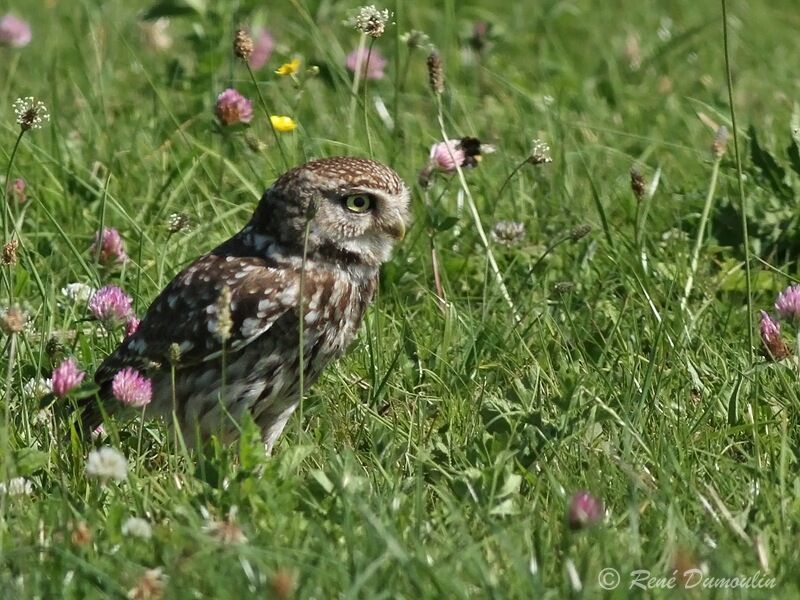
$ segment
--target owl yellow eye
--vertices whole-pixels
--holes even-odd
[[[373,206],[373,201],[372,197],[366,194],[357,194],[345,197],[345,206],[349,211],[357,213],[363,213],[369,211]]]

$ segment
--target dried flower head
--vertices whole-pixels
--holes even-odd
[[[21,177],[15,179],[8,188],[7,198],[9,202],[12,202],[21,205],[25,203],[27,199],[26,194],[26,187],[27,189],[26,181]]]
[[[0,20],[0,46],[6,46],[14,48],[20,48],[29,44],[32,38],[32,34],[30,26],[27,22],[10,13],[3,16]]]
[[[54,370],[52,374],[52,385],[53,393],[59,398],[65,398],[69,392],[81,384],[85,378],[85,374],[78,366],[74,358],[68,358],[61,362]]]
[[[150,539],[152,536],[152,528],[149,522],[145,519],[138,517],[130,517],[121,525],[121,533],[125,536],[137,537],[143,539]]]
[[[290,61],[281,65],[275,72],[278,75],[283,76],[292,75],[296,74],[299,70],[301,65],[301,61],[299,58],[295,58]]]
[[[164,596],[167,584],[167,577],[163,572],[162,568],[147,569],[143,575],[137,580],[134,586],[127,593],[128,600],[161,600]]]
[[[440,54],[434,51],[429,54],[426,63],[428,71],[430,89],[436,94],[442,94],[444,91],[444,72],[443,63]]]
[[[86,522],[80,521],[80,522],[71,524],[72,533],[71,531],[71,540],[73,545],[81,547],[90,544],[93,538],[93,535]]]
[[[173,44],[173,40],[168,30],[170,22],[169,18],[162,17],[155,20],[142,22],[138,23],[141,36],[143,42],[152,49],[159,52],[169,50]]]
[[[275,573],[270,582],[270,586],[273,596],[279,600],[286,600],[292,596],[296,588],[296,578],[293,572],[285,568],[280,568]]]
[[[424,32],[417,30],[410,30],[400,36],[400,40],[410,49],[429,49],[431,46],[429,36]]]
[[[591,225],[587,224],[583,224],[573,228],[569,234],[569,238],[574,242],[578,241],[590,233],[592,229]]]
[[[227,518],[222,521],[211,520],[203,528],[204,532],[210,535],[224,545],[235,545],[247,542],[247,538],[239,526],[235,522],[237,511],[237,507],[233,506],[230,510]]]
[[[360,48],[349,53],[346,57],[346,68],[353,73],[360,69],[360,77],[365,79],[374,80],[382,79],[385,75],[384,71],[388,62],[376,48],[369,49],[365,48]]]
[[[128,256],[126,252],[124,243],[117,229],[104,227],[101,231],[96,233],[94,240],[90,248],[90,255],[97,258],[100,263],[104,265],[108,265],[114,263],[123,263],[127,261]]]
[[[248,123],[252,120],[253,114],[252,104],[249,100],[234,89],[230,88],[219,94],[215,108],[215,113],[217,117],[222,125],[229,126],[241,123]]]
[[[273,128],[277,131],[283,133],[290,132],[297,128],[297,122],[292,119],[291,117],[283,115],[270,115],[270,121]]]
[[[0,330],[7,335],[9,335],[23,331],[26,325],[28,317],[24,311],[19,306],[10,306],[0,312]]]
[[[112,392],[114,397],[126,406],[139,408],[145,406],[151,402],[152,398],[152,384],[151,380],[140,373],[135,369],[131,367],[126,367],[116,373],[112,381]]]
[[[566,294],[574,291],[576,287],[574,283],[570,281],[561,281],[554,284],[553,288],[557,293],[562,294]]]
[[[122,453],[112,447],[104,446],[97,450],[92,450],[87,457],[86,470],[87,477],[95,477],[105,481],[112,479],[118,481],[122,481],[127,478],[128,466],[128,461]]]
[[[171,365],[179,365],[181,357],[181,352],[180,345],[174,342],[169,345],[168,356]]]
[[[366,35],[375,38],[381,37],[385,31],[385,28],[391,17],[391,13],[387,9],[381,10],[377,9],[374,5],[362,6],[352,21],[354,28]]]
[[[254,49],[249,59],[249,65],[254,70],[261,69],[269,60],[274,50],[276,44],[274,39],[270,32],[264,29],[251,34],[255,41]]]
[[[214,312],[216,316],[215,336],[224,344],[230,337],[233,324],[231,314],[231,301],[232,297],[231,290],[228,286],[224,286],[221,290],[215,305]],[[212,329],[211,324],[208,328]]]
[[[132,314],[132,298],[125,293],[122,289],[114,285],[107,285],[97,291],[92,297],[89,302],[88,307],[95,318],[107,325],[112,325],[125,323]]]
[[[2,252],[2,256],[0,256],[0,263],[4,266],[11,266],[16,264],[18,259],[17,253],[19,245],[19,241],[14,238],[3,245]]]
[[[522,222],[508,221],[500,221],[495,224],[492,229],[492,237],[495,242],[508,246],[513,246],[517,245],[524,239],[525,233],[525,226]]]
[[[0,482],[0,496],[29,496],[33,491],[33,485],[30,481],[23,477],[16,477],[4,482]]]
[[[781,335],[781,327],[779,322],[772,319],[766,311],[760,311],[760,334],[762,345],[763,353],[766,358],[773,361],[779,361],[789,356],[791,352]]]
[[[23,131],[40,128],[49,121],[50,117],[47,107],[44,103],[32,97],[19,98],[14,101],[13,106],[17,122]]]
[[[712,145],[712,155],[714,159],[720,159],[725,153],[729,134],[727,129],[724,125],[717,128]]]
[[[630,181],[631,189],[636,199],[641,202],[644,198],[646,191],[646,180],[638,165],[633,165],[630,170]]]
[[[567,523],[570,528],[574,530],[584,529],[602,520],[604,511],[602,501],[595,497],[588,491],[582,490],[574,494],[569,503],[567,514]]]
[[[532,140],[531,152],[528,161],[535,165],[546,164],[550,164],[553,160],[550,153],[550,146],[539,138]]]
[[[779,294],[774,306],[779,315],[783,318],[796,323],[800,320],[800,284],[795,284],[788,287]]]
[[[245,62],[248,62],[254,51],[254,44],[253,40],[247,32],[243,30],[238,30],[235,35],[233,46],[234,54],[239,58]]]

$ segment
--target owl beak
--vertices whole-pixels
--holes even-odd
[[[404,239],[406,230],[405,228],[405,224],[402,219],[398,219],[389,223],[388,223],[384,231],[393,238],[397,241],[401,241]]]

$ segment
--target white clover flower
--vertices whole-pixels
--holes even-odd
[[[18,98],[14,101],[13,106],[17,122],[23,131],[30,129],[39,129],[51,119],[46,105],[33,97],[27,97],[25,98]]]
[[[540,139],[537,138],[532,141],[532,149],[529,158],[530,162],[536,165],[541,164],[547,164],[552,162],[553,160],[550,153],[550,149],[549,145]]]
[[[15,477],[6,482],[0,482],[0,496],[21,496],[25,495],[26,496],[31,494],[33,490],[33,485],[30,481],[23,477]]]
[[[130,517],[122,524],[121,529],[122,535],[129,536],[145,539],[150,539],[152,536],[152,528],[149,522],[145,519],[137,517]]]
[[[103,480],[113,479],[117,481],[122,481],[127,477],[128,465],[127,460],[123,454],[114,448],[105,446],[100,449],[91,451],[88,456],[86,466],[86,472],[87,476],[99,478]]]
[[[73,283],[69,283],[61,289],[61,294],[74,302],[86,303],[93,296],[96,291],[96,289],[89,285],[81,282],[77,282]]]
[[[385,27],[391,17],[391,13],[387,9],[381,10],[377,9],[374,5],[362,6],[356,15],[352,20],[353,27],[359,31],[374,38],[381,37],[385,31]]]
[[[45,379],[35,378],[27,381],[22,387],[23,396],[26,398],[32,398],[38,400],[53,392],[52,381],[50,378]]]

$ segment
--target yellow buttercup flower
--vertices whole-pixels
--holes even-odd
[[[298,72],[301,63],[300,59],[295,58],[289,62],[282,65],[274,72],[277,74],[283,76],[292,75]]]
[[[277,115],[271,115],[270,119],[272,126],[276,131],[281,132],[291,132],[297,127],[297,123],[289,116]]]

